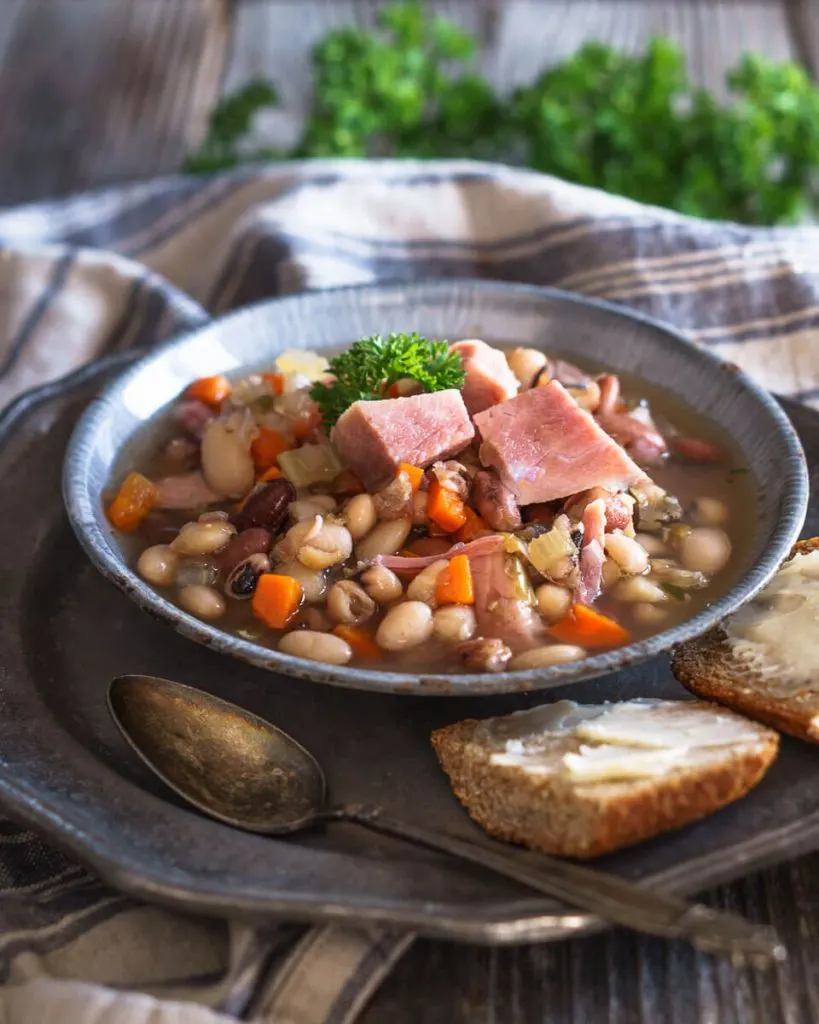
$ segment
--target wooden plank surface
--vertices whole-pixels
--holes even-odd
[[[227,0],[2,0],[0,35],[0,205],[176,170],[187,151],[200,139],[210,109],[217,96],[228,28]]]

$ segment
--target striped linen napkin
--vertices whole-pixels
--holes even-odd
[[[757,229],[694,220],[525,171],[471,162],[370,162],[338,161],[243,169],[209,178],[172,177],[0,212],[0,405],[103,354],[156,343],[236,306],[293,291],[387,280],[471,276],[552,285],[627,305],[673,323],[698,343],[741,366],[772,391],[819,405],[819,228]],[[103,1024],[210,1024],[240,1017],[279,1024],[338,1024],[350,1022],[413,938],[383,929],[273,926],[265,932],[192,920],[121,897],[11,822],[0,824],[0,1024]]]

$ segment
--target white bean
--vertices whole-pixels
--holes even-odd
[[[337,507],[336,499],[330,494],[312,493],[304,496],[309,500],[322,507],[324,511],[330,512],[334,512]]]
[[[144,579],[155,586],[168,586],[174,582],[179,559],[177,555],[169,545],[154,545],[144,550],[141,554],[137,563],[137,570]]]
[[[317,515],[323,515],[327,510],[324,505],[310,498],[303,498],[290,503],[288,510],[290,516],[294,523],[300,522],[305,520],[312,519]]]
[[[433,631],[432,613],[429,606],[419,601],[406,601],[392,607],[381,622],[376,633],[376,640],[380,647],[389,651],[402,651],[419,645],[429,639]]]
[[[441,559],[432,563],[419,572],[409,584],[407,588],[407,598],[413,601],[421,601],[433,608],[437,606],[436,593],[437,584],[440,574],[448,568],[449,562],[445,559]]]
[[[601,573],[602,589],[607,590],[616,584],[621,577],[621,569],[612,557],[606,557],[603,564]]]
[[[554,665],[573,661],[585,657],[586,651],[581,647],[572,645],[556,644],[555,645],[538,647],[525,651],[513,658],[509,665],[510,670],[518,670],[549,667]]]
[[[635,622],[639,625],[651,628],[658,626],[664,623],[668,616],[668,607],[659,604],[641,603],[635,606],[633,610],[633,617]]]
[[[399,599],[403,594],[403,586],[397,575],[383,565],[374,565],[366,570],[361,576],[361,581],[370,597],[380,604],[385,604]]]
[[[344,561],[350,556],[353,548],[352,538],[346,527],[338,523],[333,523],[325,521],[318,532],[310,536],[308,540],[300,549],[297,554],[298,560],[309,569],[321,570]]]
[[[179,601],[183,608],[192,614],[203,620],[214,620],[219,618],[226,612],[226,602],[223,596],[215,589],[206,585],[197,584],[181,588],[179,592]]]
[[[507,363],[523,389],[531,387],[535,376],[546,364],[547,358],[543,352],[532,348],[519,347],[506,354]]]
[[[449,643],[459,643],[467,641],[474,635],[477,625],[474,610],[468,605],[449,605],[435,610],[433,617],[433,633],[439,639]]]
[[[410,518],[403,518],[377,524],[357,545],[355,550],[356,558],[360,561],[368,561],[379,555],[392,555],[399,551],[408,537],[412,525]]]
[[[551,583],[544,583],[536,589],[535,594],[537,599],[539,615],[551,624],[563,618],[570,611],[572,596],[569,590]]]
[[[377,611],[375,602],[359,584],[351,580],[343,580],[335,583],[330,589],[327,600],[327,612],[337,622],[356,625],[367,622]]]
[[[650,557],[662,556],[667,554],[668,550],[664,542],[660,537],[644,533],[637,533],[635,539]]]
[[[224,548],[236,532],[236,528],[227,522],[223,521],[213,522],[191,522],[184,525],[177,536],[170,544],[171,549],[178,555],[190,556],[214,554]]]
[[[611,590],[612,597],[627,603],[638,603],[642,602],[657,603],[665,601],[667,596],[660,586],[643,576],[634,576],[623,579]]]
[[[352,497],[343,510],[343,518],[354,541],[358,541],[369,533],[376,524],[377,517],[373,499],[370,494],[362,493]]]
[[[328,589],[326,575],[322,572],[309,569],[296,560],[279,564],[274,570],[276,574],[290,577],[298,581],[301,586],[304,599],[307,603],[316,603],[324,600]]]
[[[716,498],[703,496],[694,500],[691,519],[697,526],[719,526],[727,522],[729,513],[728,508],[722,500]]]
[[[278,643],[278,650],[284,653],[299,657],[335,665],[344,665],[351,660],[353,652],[348,643],[341,638],[333,634],[310,630],[299,630],[285,634]]]
[[[225,496],[240,497],[250,491],[255,481],[255,468],[250,448],[256,425],[248,409],[232,413],[229,417],[212,420],[207,426],[201,444],[201,457],[202,471],[206,481],[213,490]]]
[[[605,551],[617,564],[623,573],[630,575],[638,575],[646,571],[648,567],[648,555],[644,548],[635,540],[628,537],[621,533],[615,532],[605,535]]]
[[[724,568],[731,556],[731,543],[726,533],[719,528],[700,527],[691,531],[680,543],[680,561],[684,568],[709,574],[714,574]]]

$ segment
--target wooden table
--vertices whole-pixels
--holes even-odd
[[[284,107],[262,126],[262,138],[284,144],[294,139],[309,96],[308,49],[331,26],[353,21],[372,23],[377,0],[3,0],[0,31],[0,204],[4,205],[177,170],[182,157],[202,139],[209,111],[221,92],[259,74],[275,78]],[[367,1024],[603,1024],[800,1024],[819,1020],[819,855],[813,855],[704,895],[707,901],[775,924],[792,953],[788,963],[766,974],[734,969],[676,944],[645,940],[620,932],[561,944],[494,950],[418,941],[381,989],[361,1019]],[[433,5],[469,26],[483,41],[482,69],[502,88],[512,87],[592,37],[637,50],[651,34],[667,34],[684,43],[694,79],[719,90],[724,70],[746,49],[802,60],[815,72],[819,66],[819,2],[812,0],[451,0]]]

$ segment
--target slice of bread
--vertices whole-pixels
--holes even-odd
[[[759,782],[778,753],[778,734],[707,701],[652,701],[586,706],[563,701],[531,711],[483,721],[465,720],[433,732],[431,742],[455,793],[473,819],[491,835],[548,853],[587,859],[630,845],[697,820],[742,797]],[[607,736],[616,711],[626,726]]]
[[[819,687],[806,687],[803,682],[795,680],[791,683],[778,672],[772,675],[763,665],[754,668],[737,656],[723,626],[717,626],[702,636],[677,646],[672,653],[671,667],[675,676],[683,685],[697,696],[716,701],[742,714],[808,741],[819,742]],[[798,554],[806,554],[819,549],[819,537],[797,542],[786,562]]]

